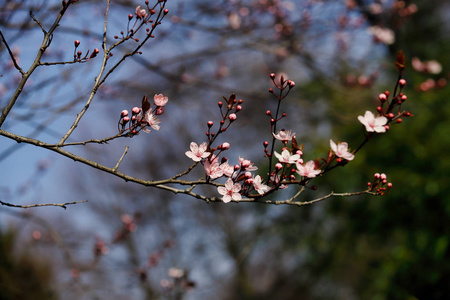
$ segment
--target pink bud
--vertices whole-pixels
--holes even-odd
[[[131,14],[130,15],[129,13],[128,18],[130,21],[133,17],[133,15]]]
[[[224,105],[223,104],[220,100],[218,103],[219,108],[220,108]]]
[[[80,41],[79,40],[75,40],[74,43],[76,49],[80,44]]]
[[[220,146],[222,146],[222,150],[226,150],[229,149],[230,145],[229,143],[225,142]]]
[[[295,82],[291,80],[288,80],[288,84],[290,88],[296,87],[295,86]]]
[[[236,107],[236,112],[238,112],[242,110],[242,106],[238,105]]]
[[[141,108],[137,107],[133,107],[132,109],[132,113],[135,114],[139,114],[141,110]]]
[[[380,174],[379,173],[375,173],[374,176],[375,180],[379,179],[380,178]]]
[[[393,185],[391,184],[393,183],[388,183],[387,185],[388,189],[391,189]]]
[[[406,95],[402,95],[401,98],[402,101],[406,101],[407,100],[407,96]]]
[[[264,141],[263,145],[264,145],[265,148],[267,148],[269,143],[267,142],[269,141]]]
[[[126,117],[124,117],[123,120],[126,124],[130,119],[128,116]]]
[[[383,110],[384,109],[380,106],[378,106],[377,109],[378,113],[382,114]]]
[[[277,163],[275,166],[275,168],[277,171],[281,170],[283,166],[282,165],[281,163]]]
[[[396,116],[392,113],[390,113],[386,116],[390,119],[391,119],[395,117]]]
[[[164,112],[164,107],[157,107],[155,113],[155,115],[162,115]]]
[[[406,80],[404,79],[400,79],[399,81],[399,85],[402,87],[406,85]]]
[[[381,181],[382,180],[386,180],[387,178],[386,174],[382,173],[380,176]]]
[[[123,110],[121,113],[121,117],[123,117],[128,116],[129,112],[127,110]]]
[[[296,153],[297,154],[301,156],[303,155],[303,152],[301,150],[297,150]]]
[[[380,95],[379,93],[379,99],[382,103],[383,102],[387,100],[387,95],[385,93],[381,93]]]
[[[240,169],[240,166],[238,165],[234,165],[234,170],[236,171]]]
[[[252,176],[251,172],[245,172],[244,176],[248,179],[252,177]]]
[[[390,130],[390,126],[388,125],[386,125],[384,126],[386,131],[389,131]]]
[[[271,79],[273,80],[276,76],[276,74],[275,73],[271,73],[270,76]]]
[[[271,87],[268,91],[270,91],[268,92],[273,94],[273,89]]]
[[[164,9],[163,13],[165,14],[163,15],[167,15],[169,12],[169,10],[168,9]]]
[[[267,110],[266,113],[267,116],[271,116],[271,111],[269,110]]]
[[[213,126],[214,122],[213,124],[213,121],[208,121],[207,124],[209,128]]]
[[[230,114],[229,117],[230,121],[232,121],[236,120],[237,117],[236,114],[232,113],[234,114]]]
[[[396,123],[401,123],[402,121],[402,119],[400,118],[396,120]]]

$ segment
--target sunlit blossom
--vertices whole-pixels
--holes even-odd
[[[338,143],[338,145],[332,140],[330,138],[330,146],[336,156],[350,161],[354,159],[354,154],[350,153],[348,149],[348,145],[346,142]]]
[[[136,15],[138,19],[144,18],[148,15],[147,14],[145,9],[141,9],[141,7],[139,6],[137,6],[135,12]]]
[[[220,177],[223,176],[223,169],[221,168],[217,159],[216,159],[211,162],[208,160],[205,162],[204,167],[206,173],[211,179],[215,179]]]
[[[205,158],[207,158],[210,154],[210,152],[207,152],[207,143],[205,142],[201,143],[203,144],[198,145],[194,142],[191,142],[190,145],[190,151],[185,152],[185,155],[193,160],[193,161],[198,162]]]
[[[220,186],[218,189],[219,194],[223,195],[222,200],[226,203],[230,202],[232,200],[238,201],[241,200],[241,196],[239,192],[241,189],[241,185],[238,183],[234,183],[232,179],[230,177],[226,182],[224,187]]]
[[[300,176],[308,177],[309,178],[313,178],[320,174],[322,171],[319,169],[315,169],[315,164],[313,160],[309,161],[305,164],[296,163],[297,169],[296,173],[297,172]]]
[[[154,99],[154,103],[157,107],[158,106],[162,107],[166,105],[168,101],[168,97],[163,96],[163,94],[155,94]]]
[[[233,174],[235,170],[234,171],[234,166],[229,165],[229,163],[227,162],[220,164],[220,168],[222,169],[223,173],[226,177],[231,177]]]
[[[291,153],[288,149],[284,149],[281,154],[275,151],[274,153],[275,155],[278,159],[280,163],[284,163],[291,164],[295,163],[299,158],[300,160],[300,156],[299,154],[291,155]]]
[[[252,185],[253,183],[253,186],[258,193],[262,195],[263,194],[270,190],[270,187],[262,183],[262,179],[261,176],[257,175],[253,178]]]
[[[243,170],[250,171],[254,171],[258,169],[256,166],[255,167],[251,161],[244,158],[239,157],[239,163],[241,166]]]
[[[272,135],[278,140],[280,140],[284,142],[291,141],[294,136],[295,139],[295,133],[291,133],[291,131],[281,130],[275,135],[273,132]]]
[[[159,130],[160,129],[159,122],[160,124],[160,120],[152,113],[152,109],[150,108],[145,114],[142,120],[141,119],[142,117],[142,110],[140,113],[138,117],[138,120],[140,120],[142,121],[141,122],[145,123],[153,129],[155,130]],[[143,127],[143,131],[147,133],[148,133],[152,131],[147,127]]]
[[[381,133],[386,132],[386,131],[385,124],[386,126],[388,120],[387,118],[383,116],[379,116],[375,117],[373,113],[370,111],[366,111],[364,116],[358,116],[358,120],[363,124],[368,132],[376,132]]]

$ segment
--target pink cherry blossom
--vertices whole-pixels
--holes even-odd
[[[145,114],[143,119],[142,121],[155,130],[159,130],[161,126],[157,125],[161,122],[160,121],[152,112],[152,109],[150,108]],[[151,132],[151,130],[147,128],[149,127],[145,127],[144,126],[143,131],[147,133]]]
[[[154,104],[157,106],[162,107],[166,105],[168,101],[168,97],[163,96],[163,94],[155,94],[154,99]]]
[[[234,171],[234,166],[230,166],[228,162],[225,162],[220,165],[221,170],[222,168],[223,174],[227,177],[231,177],[233,174],[235,170]]]
[[[299,158],[300,160],[300,156],[299,154],[291,155],[290,151],[289,150],[285,148],[280,155],[276,150],[274,153],[275,155],[278,159],[280,163],[284,163],[291,164],[295,163]]]
[[[185,152],[185,155],[192,159],[193,161],[198,162],[205,158],[207,158],[210,154],[210,152],[207,152],[207,143],[205,142],[201,143],[203,144],[197,145],[195,142],[191,142],[190,145],[190,151]]]
[[[223,195],[222,200],[226,203],[230,202],[232,200],[238,201],[241,200],[241,194],[240,196],[239,192],[241,189],[241,185],[237,183],[233,183],[233,181],[230,177],[226,182],[224,187],[220,186],[218,189],[219,194]]]
[[[215,179],[220,177],[223,176],[223,169],[221,168],[217,159],[215,159],[211,162],[208,160],[205,162],[204,167],[206,173],[211,179]]]
[[[386,131],[385,124],[386,126],[388,120],[387,118],[383,116],[379,116],[375,117],[373,113],[370,111],[366,111],[364,116],[358,116],[358,120],[365,126],[367,131],[370,132],[374,132],[381,133],[386,132]]]
[[[253,178],[253,183],[252,181],[253,186],[258,193],[262,195],[263,194],[270,190],[270,187],[262,183],[262,179],[261,176],[257,175]]]
[[[348,150],[348,145],[346,142],[338,143],[338,145],[337,146],[335,142],[330,139],[330,146],[333,151],[336,155],[336,156],[350,161],[354,159],[354,154],[350,153]]]
[[[140,6],[137,6],[135,12],[136,15],[138,19],[144,18],[148,15],[147,14],[145,9],[141,9]]]
[[[291,141],[294,136],[295,139],[295,133],[291,133],[290,129],[289,131],[281,130],[275,135],[273,132],[272,135],[278,140],[280,140],[284,142]]]
[[[297,163],[296,162],[297,170],[296,172],[301,176],[307,177],[309,178],[313,178],[320,174],[322,171],[319,169],[315,169],[315,164],[313,160],[309,161],[304,165]]]
[[[251,161],[244,158],[239,157],[239,162],[243,170],[250,171],[254,171],[258,169],[256,166],[255,167]]]

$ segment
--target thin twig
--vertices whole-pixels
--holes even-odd
[[[115,171],[117,170],[120,164],[124,158],[127,153],[127,152],[129,148],[129,146],[126,146],[124,151],[121,157],[114,168],[112,169]]]
[[[3,41],[4,45],[5,45],[12,60],[15,67],[22,75],[26,73],[22,70],[22,69],[18,64],[15,58],[13,53],[10,48],[1,30],[0,31],[0,35]]]
[[[82,200],[84,201],[77,201],[64,203],[58,204],[60,203],[51,203],[37,204],[25,205],[21,205],[13,204],[1,201],[0,200],[0,204],[5,206],[17,208],[25,208],[23,209],[30,208],[39,207],[50,206],[54,206],[61,207],[65,209],[67,208],[66,206],[80,203],[89,202],[86,200]]]

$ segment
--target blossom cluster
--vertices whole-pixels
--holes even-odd
[[[203,165],[207,181],[211,182],[220,178],[226,178],[226,183],[218,185],[217,191],[222,197],[222,202],[239,201],[244,197],[249,197],[255,199],[266,195],[276,190],[285,188],[292,184],[306,186],[312,179],[339,166],[343,166],[355,158],[355,154],[364,143],[374,135],[387,132],[392,122],[398,123],[402,121],[401,117],[408,117],[413,115],[409,112],[401,112],[400,107],[407,98],[401,91],[406,82],[403,78],[397,83],[393,98],[389,101],[389,91],[379,95],[380,106],[377,107],[377,114],[367,110],[363,116],[358,116],[358,120],[364,127],[367,133],[365,142],[355,150],[351,151],[348,143],[344,142],[337,143],[330,139],[330,149],[326,158],[318,158],[304,162],[303,156],[303,145],[298,145],[293,131],[284,129],[276,131],[277,122],[286,116],[286,113],[279,114],[279,109],[274,116],[270,110],[266,111],[266,115],[270,117],[271,133],[273,139],[271,144],[267,141],[263,142],[265,155],[269,160],[269,170],[265,182],[261,175],[255,175],[251,173],[259,169],[249,160],[239,156],[238,164],[232,165],[225,156],[220,159],[219,155],[230,148],[230,143],[223,143],[216,148],[211,147],[218,134],[223,133],[236,118],[236,113],[241,109],[242,100],[236,101],[234,94],[229,99],[226,114],[222,112],[223,103],[219,101],[222,117],[219,130],[216,134],[210,131],[214,122],[208,121],[208,142],[204,142],[199,145],[195,142],[191,142],[189,151],[184,154],[195,162]],[[277,81],[274,73],[269,75],[279,91],[278,95],[272,88],[268,91],[275,96],[280,104],[295,84],[292,80],[285,80],[283,75]],[[386,174],[375,176],[375,181],[368,186],[368,191],[383,194],[393,185],[386,182]],[[277,142],[283,145],[280,152],[274,150]],[[398,113],[394,115],[393,110],[398,107]],[[226,121],[230,122],[225,126]]]
[[[155,130],[160,130],[160,120],[155,116],[164,114],[164,107],[168,101],[168,97],[163,96],[163,94],[154,94],[154,105],[157,107],[154,109],[150,107],[152,106],[145,95],[142,101],[142,107],[133,107],[131,111],[131,119],[127,110],[122,110],[118,124],[119,135],[131,136],[139,134],[139,131],[142,130],[147,133],[151,132],[151,128]]]

